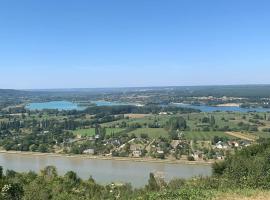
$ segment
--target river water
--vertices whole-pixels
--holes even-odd
[[[24,172],[33,171],[38,172],[47,166],[52,165],[56,167],[59,175],[64,175],[68,171],[74,171],[83,179],[88,179],[91,175],[99,184],[107,184],[113,182],[131,183],[135,187],[143,187],[147,182],[149,177],[149,173],[153,172],[157,172],[163,175],[166,181],[176,178],[190,178],[196,176],[211,176],[211,165],[202,165],[174,164],[158,163],[142,162],[126,161],[104,160],[82,158],[66,157],[43,156],[33,155],[9,154],[0,153],[0,164],[5,170],[8,169],[14,170],[20,172]]]
[[[251,112],[270,112],[270,108],[264,108],[260,107],[256,108],[242,108],[238,106],[216,106],[198,105],[193,105],[181,103],[173,103],[170,105],[172,105],[185,108],[190,108],[199,110],[203,112],[213,112],[217,111],[224,112],[230,111],[231,112],[244,112],[242,113]]]
[[[200,110],[203,112],[210,112],[219,111],[226,112],[224,111],[241,112],[270,112],[270,108],[260,108],[262,107],[254,108],[242,108],[238,106],[230,106],[232,107],[222,106],[218,107],[216,106],[198,105],[194,105],[179,103],[171,103],[170,105],[188,108],[191,108]],[[52,109],[65,110],[83,110],[87,107],[80,106],[76,103],[71,102],[67,101],[50,101],[52,102],[33,103],[29,103],[26,107],[27,109],[34,110]],[[105,101],[99,100],[101,101],[91,101],[98,106],[112,106],[127,105],[142,106],[142,105],[134,103],[115,102]]]

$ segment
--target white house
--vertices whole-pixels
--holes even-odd
[[[95,152],[95,150],[93,149],[87,149],[83,151],[83,154],[92,154],[92,156]]]
[[[219,143],[216,143],[215,147],[218,149],[227,149],[228,147],[229,146],[225,143],[221,141],[217,142]]]
[[[142,153],[142,151],[140,150],[135,150],[132,152],[132,156],[135,157],[141,157]]]

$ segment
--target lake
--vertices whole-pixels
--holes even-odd
[[[26,105],[26,109],[33,110],[39,110],[50,109],[67,110],[84,110],[85,108],[86,107],[82,107],[75,103],[67,101],[49,101],[51,102],[34,103],[30,103]]]
[[[97,101],[92,101],[92,103],[96,104],[98,106],[115,106],[126,105],[141,106],[142,106],[142,105],[134,103],[122,102],[113,102],[101,100]]]
[[[50,102],[32,103],[30,103],[26,105],[26,109],[33,110],[40,110],[49,109],[68,110],[83,110],[87,107],[80,106],[76,103],[71,102],[67,101],[50,101]],[[142,105],[134,103],[117,102],[113,102],[100,100],[101,101],[92,101],[91,103],[97,104],[95,105],[98,106],[112,106],[127,105],[142,106]]]
[[[177,164],[154,163],[146,162],[121,161],[109,160],[101,160],[93,159],[58,156],[59,157],[49,156],[28,155],[14,154],[10,154],[0,153],[0,164],[5,170],[8,169],[23,172],[33,171],[38,172],[47,166],[52,165],[58,168],[58,174],[62,175],[71,170],[75,172],[83,179],[88,179],[91,175],[99,184],[107,184],[113,182],[131,183],[135,187],[142,187],[147,184],[150,172],[161,172],[164,176],[166,181],[176,178],[189,178],[200,175],[205,176],[211,176],[211,165],[199,165]]]
[[[211,112],[220,111],[227,112],[225,111],[238,112],[270,112],[270,108],[243,108],[236,106],[230,106],[232,107],[226,106],[222,106],[218,107],[216,106],[198,105],[193,105],[181,103],[172,103],[171,105],[188,108],[191,108],[201,110],[203,112]]]

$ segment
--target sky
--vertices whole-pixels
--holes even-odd
[[[130,0],[0,0],[0,88],[25,89],[76,88],[120,87],[210,85],[253,84],[270,84],[270,1],[264,0]]]

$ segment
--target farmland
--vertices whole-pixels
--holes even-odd
[[[73,130],[74,135],[89,136],[94,136],[95,134],[95,128],[90,128],[88,129],[78,129],[74,131]],[[106,128],[106,134],[109,135],[118,133],[124,130],[125,129],[117,128]]]
[[[128,133],[130,134],[134,134],[138,137],[142,134],[147,134],[150,138],[154,139],[156,138],[163,137],[168,138],[169,136],[168,131],[167,131],[163,128],[139,128],[132,131]]]

